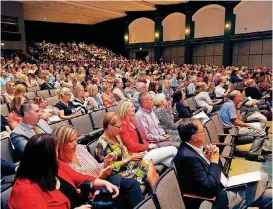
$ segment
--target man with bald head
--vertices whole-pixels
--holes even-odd
[[[268,137],[265,131],[261,129],[254,127],[253,124],[249,123],[245,123],[237,118],[240,116],[240,110],[239,112],[240,107],[243,103],[242,95],[240,91],[236,90],[233,90],[229,95],[229,100],[225,103],[223,105],[220,112],[220,117],[222,122],[224,126],[239,126],[239,135],[242,136],[253,136],[254,140],[251,148],[247,157],[247,159],[253,161],[264,162],[265,160],[264,159],[259,157],[260,154],[264,154],[264,155],[273,153],[270,151],[268,151],[268,147],[266,147],[265,139],[266,140],[268,140]],[[251,142],[247,142],[245,143],[249,143]]]
[[[177,142],[173,141],[172,137],[166,134],[162,127],[160,127],[158,118],[156,116],[153,110],[154,105],[153,100],[153,98],[151,94],[147,92],[143,93],[141,93],[138,99],[140,106],[135,116],[136,123],[139,130],[144,131],[145,135],[145,137],[144,135],[146,141],[151,144],[155,144],[159,147],[169,146],[173,146],[178,148],[180,146],[180,142]]]

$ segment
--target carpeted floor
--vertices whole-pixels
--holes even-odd
[[[264,163],[253,162],[245,160],[244,158],[236,157],[232,161],[231,167],[229,172],[229,176],[232,176],[242,174],[247,172],[251,172],[256,171],[262,168],[270,177],[272,180],[272,155],[271,155],[264,157],[266,160],[266,162]],[[250,150],[251,146],[251,144],[246,144],[248,145],[243,145],[237,146],[238,149],[242,151],[246,151]],[[270,126],[269,132],[269,136],[272,140],[272,121],[271,121],[266,124]]]

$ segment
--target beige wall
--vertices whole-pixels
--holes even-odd
[[[138,18],[129,25],[129,43],[141,43],[150,42],[154,42],[155,26],[155,22],[147,18]]]
[[[223,6],[211,4],[200,9],[193,15],[193,20],[195,23],[195,29],[194,34],[195,32],[195,38],[208,37],[210,37],[224,35],[225,14],[225,10]]]
[[[186,18],[184,14],[180,13],[173,13],[169,15],[162,21],[163,31],[163,41],[167,41],[180,40],[185,39],[185,26]]]
[[[234,14],[236,14],[236,25],[235,32],[236,34],[245,33],[249,33],[253,32],[262,31],[272,30],[272,2],[270,1],[243,1],[236,6],[234,10]]]

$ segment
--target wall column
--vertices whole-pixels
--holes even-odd
[[[184,63],[187,64],[192,64],[192,56],[193,52],[192,45],[190,43],[194,38],[194,22],[192,21],[192,17],[194,13],[193,11],[187,8],[186,9],[186,13],[185,11],[186,19],[185,36],[185,48]]]
[[[235,15],[233,14],[234,4],[230,2],[227,2],[225,6],[225,14],[224,37],[223,60],[223,64],[225,67],[228,66],[232,65],[232,59],[233,47],[231,39],[231,36],[235,34]]]
[[[124,42],[124,56],[129,59],[129,51],[127,47],[127,46],[129,43],[129,22],[130,21],[126,20],[124,26],[124,38],[123,36]]]
[[[160,58],[162,55],[162,50],[161,43],[163,40],[163,33],[162,18],[158,12],[155,12],[155,16],[154,20],[155,24],[155,53],[154,51],[155,55],[155,61],[159,63]]]

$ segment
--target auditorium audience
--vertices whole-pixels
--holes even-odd
[[[119,188],[121,193],[120,195],[125,197],[125,198],[130,204],[131,208],[133,208],[140,202],[144,199],[137,181],[133,179],[127,178],[129,179],[123,178],[115,174],[112,174],[112,166],[115,159],[115,154],[109,153],[105,158],[103,163],[98,163],[94,157],[88,152],[86,146],[77,144],[77,137],[78,133],[76,129],[71,126],[67,125],[62,125],[55,128],[52,134],[54,137],[57,151],[57,155],[58,159],[65,163],[74,170],[82,174],[94,176],[95,178],[104,179],[110,182],[115,185]]]
[[[28,48],[31,58],[20,56],[8,56],[4,55],[1,59],[1,77],[0,82],[2,94],[1,103],[9,104],[11,112],[8,116],[9,125],[13,131],[10,135],[12,144],[15,149],[15,157],[19,160],[26,144],[33,135],[53,132],[47,123],[52,123],[85,114],[90,111],[101,109],[118,104],[116,114],[107,112],[104,127],[104,133],[100,138],[96,152],[98,159],[105,162],[99,164],[83,145],[76,145],[77,132],[73,127],[57,125],[57,129],[62,128],[58,135],[57,140],[61,139],[63,145],[57,144],[60,159],[77,171],[108,180],[120,188],[121,194],[115,202],[120,203],[126,200],[130,202],[122,208],[132,208],[143,199],[138,183],[145,184],[147,181],[152,188],[158,178],[154,165],[162,164],[169,167],[178,147],[180,147],[175,163],[178,164],[178,176],[184,192],[192,192],[208,197],[216,196],[215,207],[245,208],[249,206],[256,206],[262,208],[270,208],[271,202],[266,207],[262,205],[268,200],[268,187],[263,173],[261,182],[250,184],[250,188],[242,188],[239,195],[246,197],[247,201],[236,199],[239,189],[224,190],[219,181],[221,162],[217,166],[218,160],[216,153],[214,163],[208,154],[218,150],[214,146],[210,145],[203,150],[207,153],[202,154],[203,138],[203,130],[199,121],[190,118],[196,113],[190,113],[186,98],[194,96],[198,106],[206,108],[209,116],[220,109],[220,117],[224,126],[238,127],[239,137],[235,140],[236,145],[248,143],[253,143],[246,160],[263,162],[267,159],[260,156],[270,154],[272,143],[267,134],[268,128],[265,123],[272,120],[272,84],[272,70],[259,65],[253,70],[246,67],[191,64],[176,65],[175,63],[165,63],[162,58],[160,65],[153,61],[130,60],[107,49],[90,44],[80,43],[66,43],[54,44],[43,42],[39,43],[31,43]],[[48,106],[44,97],[39,96],[34,99],[36,104],[25,100],[26,87],[36,87],[41,90],[56,89],[55,93],[60,96],[60,100],[55,107]],[[72,202],[66,198],[61,204],[66,203],[64,208],[70,208],[70,204],[74,205],[77,200],[75,189],[61,179],[61,189],[68,187],[74,196]],[[39,195],[45,197],[44,193],[38,185],[45,185],[35,182],[30,187],[32,192],[36,183],[35,198]],[[30,208],[28,203],[24,203],[12,194],[12,204],[22,204],[22,208]],[[52,207],[51,203],[40,199],[38,203],[48,208]],[[5,118],[1,116],[1,131],[6,130]],[[178,134],[176,121],[183,124],[178,126],[180,138]],[[108,158],[112,159],[113,167],[108,162]],[[90,206],[80,206],[80,208],[90,208]],[[131,195],[123,197],[124,192]],[[214,167],[211,175],[210,166]],[[248,198],[252,193],[255,198]],[[220,99],[214,102],[213,98]],[[67,182],[73,186],[73,182]],[[220,106],[225,99],[224,105]],[[16,182],[16,191],[18,187]],[[259,189],[262,183],[263,187]]]
[[[133,102],[129,100],[124,100],[119,103],[117,107],[117,111],[116,111],[119,116],[121,120],[121,126],[120,137],[122,141],[128,150],[129,153],[140,153],[144,155],[144,159],[153,160],[154,164],[163,164],[168,167],[172,166],[171,165],[172,158],[177,154],[177,150],[174,146],[169,146],[158,148],[157,144],[149,144],[146,140],[144,131],[138,129],[135,120],[135,110]]]
[[[91,208],[90,206],[86,206],[82,199],[78,190],[83,183],[90,185],[90,191],[95,191],[96,189],[105,188],[110,192],[112,192],[115,199],[119,194],[119,189],[112,184],[104,180],[98,179],[90,175],[84,175],[75,171],[61,161],[57,160],[55,142],[52,136],[47,134],[45,134],[32,136],[26,146],[16,175],[16,179],[12,189],[8,204],[10,209],[15,209],[19,208],[24,209],[49,208],[65,208],[84,209]]]
[[[183,142],[182,143],[177,155],[174,159],[174,163],[176,167],[178,175],[177,175],[181,187],[184,193],[188,193],[210,198],[216,197],[216,199],[213,203],[216,208],[229,208],[233,209],[238,208],[246,208],[251,207],[268,208],[268,209],[272,207],[272,187],[268,175],[261,171],[261,179],[260,181],[248,183],[246,187],[240,187],[227,189],[222,185],[225,184],[224,175],[221,171],[221,161],[219,161],[219,148],[214,145],[209,144],[204,147],[205,139],[203,124],[197,119],[190,119],[190,120],[178,126],[178,131]],[[195,204],[197,205],[201,203],[199,199],[194,199]],[[187,208],[187,200],[185,200],[186,206]]]
[[[116,113],[112,112],[107,112],[104,117],[103,124],[104,133],[100,137],[97,146],[96,151],[96,155],[101,163],[103,162],[108,154],[114,152],[116,156],[117,160],[113,164],[113,172],[125,178],[129,177],[134,178],[142,185],[147,181],[152,189],[155,183],[158,178],[158,174],[156,172],[153,162],[145,159],[143,159],[143,154],[137,153],[130,155],[127,149],[123,144],[121,139],[119,135],[121,128],[121,121],[119,117]]]

